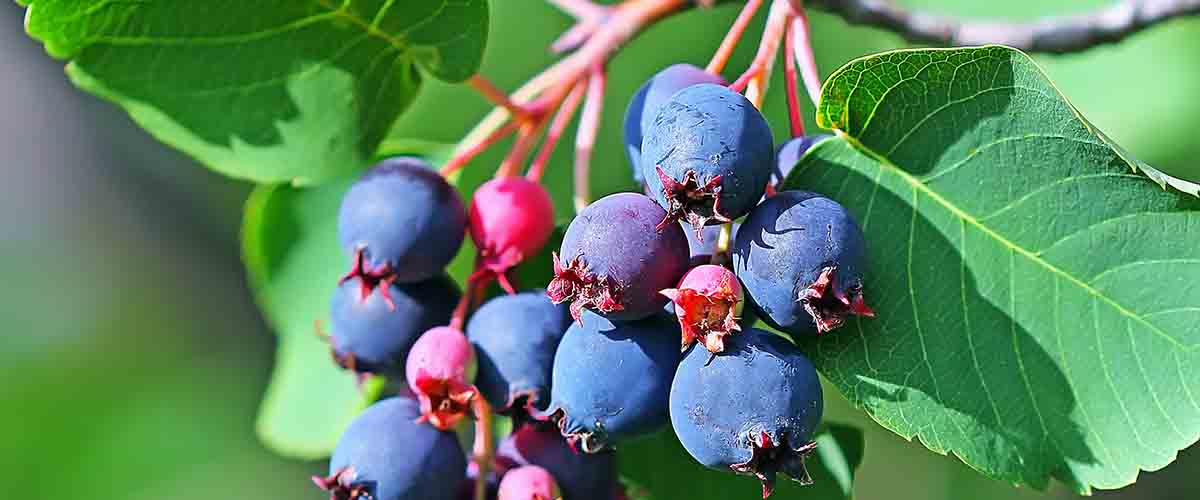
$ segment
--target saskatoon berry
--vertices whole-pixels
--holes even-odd
[[[828,134],[814,134],[791,139],[779,147],[776,152],[776,156],[775,169],[772,174],[775,182],[780,185],[783,182],[802,156],[813,146],[818,142],[832,136]]]
[[[556,481],[547,470],[535,465],[526,465],[507,471],[499,484],[498,500],[555,500],[561,497]]]
[[[661,315],[635,322],[614,322],[586,310],[580,321],[572,324],[562,339],[554,361],[551,404],[543,414],[557,420],[562,435],[588,453],[604,449],[617,442],[656,431],[667,423],[669,386],[680,358],[678,346],[670,333],[675,327]]]
[[[685,449],[700,463],[710,468],[757,476],[762,482],[764,499],[771,493],[777,473],[781,472],[805,484],[812,483],[804,466],[804,459],[816,447],[811,439],[822,415],[823,407],[821,387],[813,365],[784,338],[759,329],[750,328],[742,333],[727,339],[725,352],[715,355],[701,349],[690,350],[680,365],[671,388],[670,403],[671,424]]]
[[[666,289],[660,292],[671,300],[682,332],[681,350],[686,350],[695,340],[701,340],[708,351],[715,353],[723,351],[725,337],[741,329],[738,323],[737,307],[742,298],[742,292],[736,276],[729,270],[721,266],[706,264],[694,268],[686,273],[676,288]]]
[[[662,224],[681,219],[691,224],[698,234],[704,225],[727,222],[748,213],[761,198],[769,181],[774,162],[773,136],[766,121],[759,112],[744,96],[721,85],[697,84],[677,92],[659,110],[644,139],[641,164],[648,187],[668,213]]]
[[[474,192],[469,213],[469,232],[479,252],[478,262],[482,272],[494,275],[505,290],[510,293],[516,292],[505,274],[527,257],[535,254],[544,246],[554,229],[554,213],[553,204],[547,191],[538,183],[523,177],[507,177],[487,181]]]
[[[538,425],[522,425],[497,446],[496,461],[499,470],[525,465],[541,466],[550,472],[560,487],[565,499],[576,500],[613,500],[619,489],[615,456],[615,452],[579,453],[571,448],[564,438],[554,429],[548,429]]]
[[[847,314],[874,316],[863,300],[863,272],[865,245],[863,234],[849,213],[838,203],[819,194],[795,191],[784,191],[764,201],[743,222],[734,244],[733,268],[743,285],[747,297],[760,317],[773,327],[794,335],[802,335],[815,330],[819,335],[841,326]]]
[[[666,213],[652,200],[640,194],[619,193],[604,197],[581,211],[567,229],[559,252],[554,255],[554,277],[547,288],[547,295],[556,303],[571,301],[571,315],[578,320],[582,310],[588,308],[615,320],[633,320],[644,318],[661,310],[667,299],[657,292],[675,285],[686,270],[688,259],[688,243],[681,226],[672,223],[656,231],[656,224]]]
[[[478,391],[469,383],[474,370],[473,349],[463,333],[451,327],[435,327],[422,334],[413,346],[406,364],[406,377],[409,387],[419,397],[422,420],[428,420],[436,429],[447,430],[452,428],[470,411],[470,404]]]
[[[434,326],[447,323],[460,295],[457,285],[448,277],[443,275],[429,280],[408,284],[390,283],[371,291],[362,287],[358,278],[344,282],[335,290],[331,302],[331,349],[335,361],[344,368],[357,372],[402,376],[406,359],[413,344],[421,333]]]
[[[547,298],[544,290],[534,290],[512,295],[499,296],[485,303],[471,317],[466,328],[468,338],[474,346],[478,357],[478,372],[475,382],[481,393],[500,414],[511,414],[525,412],[525,406],[532,408],[545,405],[549,401],[552,368],[555,352],[563,335],[571,322],[567,306],[554,304]]]
[[[465,478],[466,460],[454,434],[437,430],[431,426],[416,422],[419,413],[416,401],[401,396],[376,402],[353,420],[341,437],[330,461],[330,476],[312,478],[318,486],[330,492],[330,500],[453,500],[457,494],[454,488],[446,488],[446,484],[457,484]]]
[[[624,141],[632,169],[634,179],[640,184],[644,182],[642,171],[640,166],[643,137],[652,126],[659,107],[678,91],[695,84],[706,83],[723,85],[727,83],[718,75],[713,75],[696,66],[682,63],[670,66],[658,72],[642,85],[632,97],[624,115]]]

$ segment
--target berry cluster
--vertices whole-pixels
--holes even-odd
[[[646,193],[616,193],[584,207],[569,225],[553,258],[553,278],[541,289],[518,290],[508,271],[544,246],[553,230],[553,206],[537,178],[501,175],[479,187],[467,209],[454,189],[426,163],[416,158],[389,158],[370,170],[346,193],[339,216],[339,238],[351,264],[333,296],[331,345],[334,359],[347,370],[404,381],[398,395],[372,405],[347,428],[331,461],[329,476],[313,479],[336,500],[379,500],[461,498],[612,500],[620,496],[612,451],[618,444],[671,426],[687,451],[704,466],[758,477],[769,496],[779,472],[804,483],[810,480],[803,466],[822,412],[822,394],[814,367],[787,338],[751,326],[755,317],[793,338],[826,333],[842,325],[848,315],[873,315],[863,300],[864,235],[844,208],[820,194],[774,189],[818,137],[799,137],[775,149],[770,128],[754,104],[709,73],[689,65],[675,65],[659,73],[639,90],[626,113],[625,133],[630,158]],[[476,268],[462,294],[442,271],[468,234],[476,245]],[[491,453],[491,412],[512,418],[515,430]],[[470,461],[452,432],[470,417],[477,422]],[[470,311],[492,280],[507,292]]]

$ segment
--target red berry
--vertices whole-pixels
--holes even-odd
[[[538,183],[522,177],[505,177],[491,180],[483,184],[474,193],[469,212],[469,232],[479,252],[480,272],[494,275],[509,293],[516,293],[504,274],[527,257],[537,253],[546,243],[554,229],[554,214],[552,201],[547,191]]]
[[[406,378],[411,389],[419,398],[421,409],[421,420],[427,420],[438,429],[447,430],[455,426],[468,412],[472,401],[478,391],[468,380],[469,372],[474,372],[474,360],[473,349],[463,333],[451,327],[437,327],[427,331],[417,340],[409,354],[406,365]]]
[[[661,290],[661,293],[672,300],[682,331],[681,349],[686,350],[695,340],[702,340],[707,350],[713,353],[723,352],[724,348],[724,337],[740,330],[736,317],[737,307],[742,298],[741,286],[732,271],[717,265],[701,265],[687,272],[681,280],[677,288]]]
[[[535,465],[526,465],[511,470],[505,473],[500,483],[498,494],[498,500],[554,500],[561,497],[558,487],[554,479],[546,469]]]

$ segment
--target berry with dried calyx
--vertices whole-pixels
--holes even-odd
[[[506,177],[491,180],[480,186],[473,194],[469,214],[469,232],[479,252],[478,264],[480,272],[495,276],[503,288],[510,293],[517,293],[507,277],[507,272],[529,256],[536,254],[546,243],[554,229],[554,207],[548,192],[538,183],[523,177]]]
[[[707,83],[726,85],[724,79],[691,64],[680,63],[672,65],[658,72],[642,85],[631,98],[625,113],[623,128],[625,146],[632,169],[634,180],[639,183],[644,183],[642,170],[640,166],[643,138],[653,126],[653,122],[659,108],[676,92],[694,84]]]
[[[463,333],[451,327],[437,327],[427,331],[417,340],[408,356],[405,372],[409,387],[419,398],[421,409],[421,419],[426,420],[438,429],[445,430],[453,428],[470,410],[471,403],[479,391],[470,383],[475,367],[473,349]]]
[[[478,371],[475,382],[481,393],[498,413],[523,418],[529,409],[545,406],[549,402],[553,359],[560,340],[572,321],[566,306],[553,304],[542,289],[495,297],[484,304],[471,316],[466,328],[468,338],[475,348],[478,362]]]
[[[700,340],[709,352],[716,353],[723,351],[725,337],[741,329],[738,323],[737,313],[738,305],[742,299],[741,287],[736,276],[729,270],[721,266],[707,264],[696,267],[686,273],[676,288],[666,289],[661,292],[673,302],[675,313],[682,331],[681,350],[685,350],[695,341]]]

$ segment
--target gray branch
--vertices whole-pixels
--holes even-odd
[[[913,42],[950,46],[997,44],[1007,45],[1029,52],[1064,53],[1084,50],[1098,45],[1117,42],[1141,30],[1176,17],[1200,14],[1200,0],[1124,0],[1107,7],[1083,14],[1053,17],[1026,23],[1005,22],[984,20],[966,20],[953,17],[905,10],[886,0],[808,0],[809,6],[838,15],[853,24],[869,25],[894,32]]]

